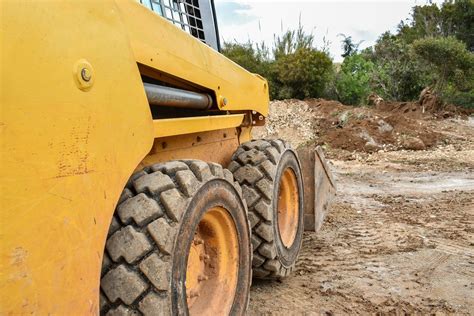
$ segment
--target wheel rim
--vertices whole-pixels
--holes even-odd
[[[295,239],[298,228],[299,205],[298,192],[298,185],[294,171],[290,168],[286,168],[281,177],[279,186],[278,203],[277,209],[278,211],[278,227],[280,236],[284,246],[287,248],[291,247]]]
[[[186,274],[186,293],[188,309],[191,315],[215,314],[229,314],[236,291],[238,276],[239,249],[237,231],[231,216],[223,207],[213,207],[204,213],[195,231],[194,238],[189,251]]]

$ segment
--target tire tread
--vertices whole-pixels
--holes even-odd
[[[218,164],[194,160],[178,160],[153,165],[132,175],[123,192],[110,226],[102,268],[101,278],[100,315],[117,315],[121,313],[133,315],[148,314],[158,307],[163,315],[171,314],[169,273],[151,274],[150,267],[158,266],[170,270],[173,250],[175,246],[176,235],[179,230],[182,213],[188,206],[194,193],[208,180],[214,178],[226,180],[232,184],[242,199],[243,195],[239,183],[235,181],[232,173]],[[148,211],[144,219],[134,212],[141,202],[148,206]]]

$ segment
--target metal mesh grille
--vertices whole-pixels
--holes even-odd
[[[171,22],[202,41],[206,43],[206,39],[203,22],[198,0],[140,0],[140,3],[167,19]]]

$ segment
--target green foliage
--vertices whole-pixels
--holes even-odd
[[[305,33],[301,25],[295,30],[289,30],[275,37],[272,47],[250,42],[244,44],[234,43],[224,43],[223,53],[237,63],[252,72],[257,73],[268,79],[271,99],[322,97],[337,99],[343,103],[357,105],[364,104],[369,94],[374,92],[387,100],[410,101],[418,99],[420,92],[426,87],[431,86],[447,102],[471,108],[474,103],[474,0],[447,0],[440,6],[433,4],[413,7],[410,20],[399,24],[397,33],[384,32],[374,46],[359,52],[360,42],[356,44],[351,37],[341,33],[344,62],[340,64],[333,64],[326,48],[318,49],[314,46],[314,35]]]
[[[474,1],[470,0],[447,0],[439,7],[435,4],[420,6],[415,6],[412,11],[411,22],[407,24],[402,22],[399,26],[399,37],[409,43],[421,38],[430,37],[445,37],[452,36],[465,43],[470,51],[474,51]]]
[[[425,38],[414,41],[413,46],[414,51],[420,58],[428,63],[436,71],[435,88],[438,92],[442,92],[448,83],[454,83],[456,80],[456,76],[468,76],[473,73],[474,63],[474,54],[467,51],[465,44],[453,37],[442,37],[438,38]]]
[[[418,98],[419,94],[429,82],[430,73],[426,66],[419,63],[413,55],[411,50],[411,46],[398,37],[385,32],[375,45],[373,50],[365,52],[365,55],[375,63],[375,67],[372,77],[372,84],[374,91],[384,98],[390,100],[409,101]]]
[[[467,108],[474,109],[474,88],[469,89],[471,90],[464,91],[460,91],[452,86],[448,85],[448,86],[444,91],[442,96],[447,103],[453,104]]]
[[[244,44],[236,43],[231,43],[225,42],[222,49],[222,53],[230,59],[249,71],[255,73],[264,74],[267,72],[268,64],[268,51],[263,44],[259,46],[253,44],[250,41]]]
[[[337,36],[342,36],[343,38],[342,43],[343,53],[341,56],[345,58],[353,55],[357,53],[358,53],[359,47],[362,42],[361,40],[358,44],[357,42],[357,44],[353,42],[353,40],[351,36],[345,36],[347,35],[341,33]]]
[[[298,50],[305,49],[312,49],[313,47],[314,38],[313,34],[306,34],[303,29],[301,23],[297,30],[287,30],[283,35],[274,37],[274,42],[273,53],[275,60],[288,55],[293,54]]]
[[[326,52],[320,51],[313,46],[314,38],[313,34],[306,34],[301,25],[295,30],[289,30],[280,36],[275,36],[274,43],[272,49],[272,55],[270,58],[269,49],[263,44],[256,44],[249,42],[245,44],[233,43],[224,43],[223,54],[232,60],[248,70],[266,77],[269,82],[270,92],[271,99],[297,98],[322,97],[332,71],[332,61]]]
[[[419,6],[415,6],[412,11],[411,23],[407,24],[403,22],[399,23],[398,37],[402,39],[408,43],[412,43],[414,40],[428,36],[439,36],[441,31],[440,26],[441,22],[440,15],[441,17],[440,10],[436,4],[429,4],[431,5]]]
[[[464,106],[472,104],[473,74],[472,66],[474,42],[473,36],[474,2],[470,0],[445,1],[440,7],[434,4],[423,6],[415,6],[412,11],[411,21],[407,23],[400,23],[397,34],[383,33],[373,48],[361,53],[372,61],[375,66],[372,77],[372,89],[384,98],[403,101],[415,100],[424,87],[431,86],[445,101]]]
[[[321,97],[325,90],[332,67],[332,61],[327,54],[312,48],[300,47],[295,52],[279,56],[275,61],[273,66],[274,74],[274,82],[276,90],[274,96],[276,99],[295,98],[302,99],[312,97]]]
[[[474,52],[474,1],[470,0],[462,0],[452,1],[453,0],[444,2],[440,13],[442,22],[441,21],[442,36],[454,36],[459,40],[465,43],[470,52]]]
[[[338,98],[343,104],[360,105],[365,104],[367,98],[371,92],[371,76],[374,69],[374,65],[371,61],[366,59],[361,54],[356,54],[345,58],[340,70],[337,75],[336,80],[336,89]]]

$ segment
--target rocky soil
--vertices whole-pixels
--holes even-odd
[[[299,101],[291,100],[272,103],[268,126],[255,131],[255,137],[280,137],[289,139],[296,146],[324,145],[338,185],[338,194],[322,229],[318,233],[306,232],[296,270],[293,275],[280,281],[253,281],[249,314],[254,315],[410,314],[469,314],[474,312],[474,120],[465,116],[449,115],[404,115],[393,107],[386,109],[354,108],[322,100]],[[411,138],[418,144],[414,147],[405,141]]]
[[[311,99],[306,101],[296,100],[288,100],[272,102],[265,127],[254,130],[254,138],[271,137],[279,137],[288,140],[296,147],[315,143],[324,146],[325,150],[338,149],[362,152],[393,151],[402,149],[413,150],[424,150],[440,144],[449,144],[449,139],[463,136],[456,135],[456,126],[446,127],[448,134],[439,133],[439,125],[447,119],[459,119],[468,120],[467,112],[463,112],[455,108],[448,107],[434,112],[429,111],[424,106],[417,103],[404,103],[386,102],[380,103],[375,107],[358,107],[346,106],[336,101],[328,101],[321,99]]]

